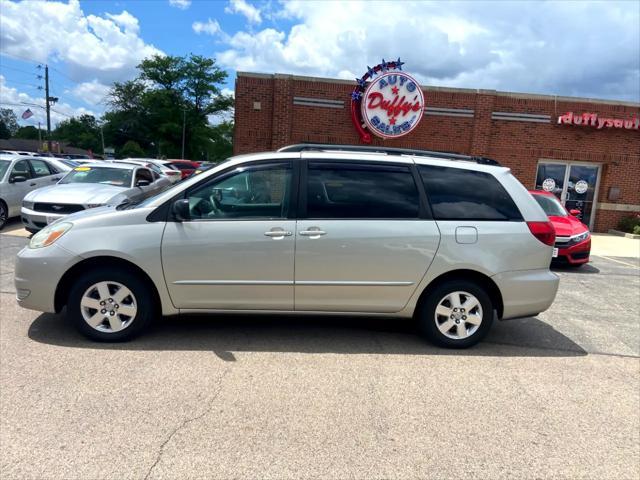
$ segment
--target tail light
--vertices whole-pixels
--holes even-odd
[[[555,230],[552,223],[549,221],[546,222],[542,221],[536,221],[534,222],[527,222],[529,229],[534,236],[540,241],[546,245],[553,246],[555,242]]]

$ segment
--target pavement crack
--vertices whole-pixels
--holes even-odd
[[[175,436],[179,432],[188,426],[188,425],[201,419],[211,412],[214,407],[215,400],[217,399],[222,390],[222,385],[226,376],[229,372],[231,368],[227,368],[223,373],[219,381],[219,387],[215,394],[211,398],[208,403],[208,406],[197,416],[186,419],[182,422],[172,431],[164,442],[160,446],[155,462],[152,464],[144,478],[146,480],[150,477],[151,474],[162,458],[166,446]]]

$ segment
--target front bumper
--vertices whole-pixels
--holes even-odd
[[[590,235],[587,239],[577,244],[566,247],[559,247],[557,259],[553,260],[565,261],[570,264],[581,264],[589,262],[590,249],[591,245],[591,239]]]
[[[23,248],[17,255],[15,266],[15,283],[17,300],[19,305],[24,308],[45,312],[55,312],[55,292],[60,280],[66,271],[81,258],[58,245],[54,244],[47,247],[35,249]]]
[[[37,211],[22,207],[21,210],[21,220],[25,227],[34,230],[39,230],[45,228],[49,224],[63,217],[67,216],[67,214],[61,214],[37,212]]]
[[[535,315],[548,309],[554,301],[559,285],[559,276],[547,269],[530,270],[503,272],[492,277],[501,292],[503,303],[503,312],[502,319],[516,318]]]

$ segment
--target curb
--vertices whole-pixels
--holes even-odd
[[[640,239],[640,234],[636,234],[628,233],[613,229],[609,229],[607,233],[614,235],[628,238],[633,239]]]

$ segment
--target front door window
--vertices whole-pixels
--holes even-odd
[[[535,189],[553,192],[568,210],[577,210],[581,212],[576,216],[592,229],[594,218],[594,207],[599,170],[599,166],[569,163],[550,163],[542,162],[538,166]]]
[[[569,169],[569,178],[567,184],[567,191],[565,197],[565,207],[569,210],[578,210],[581,212],[576,216],[584,223],[589,225],[593,216],[593,207],[598,171],[598,166],[575,165],[571,165]]]

